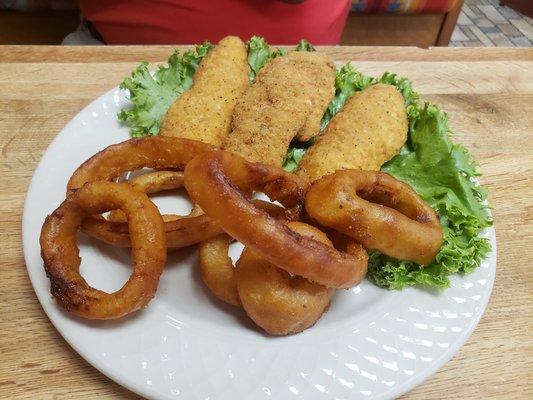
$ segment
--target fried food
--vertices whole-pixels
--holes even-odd
[[[138,139],[130,139],[120,143],[112,145],[97,153],[78,167],[69,180],[66,188],[69,193],[80,188],[86,183],[96,181],[111,181],[119,177],[126,172],[137,170],[147,167],[159,170],[168,169],[183,170],[186,164],[197,155],[214,149],[213,146],[193,140],[160,136],[151,136]]]
[[[330,58],[323,54],[315,52],[292,52],[287,55],[274,59],[260,71],[254,84],[250,86],[236,104],[232,122],[232,131],[225,139],[222,148],[236,153],[253,162],[261,162],[268,165],[281,166],[291,141],[295,136],[302,140],[306,140],[319,133],[321,119],[334,94],[334,66]]]
[[[243,306],[249,317],[267,332],[274,335],[285,335],[299,332],[314,324],[329,306],[334,290],[311,282],[304,278],[290,274],[278,268],[247,248],[245,248],[235,267],[227,253],[232,239],[228,234],[222,234],[201,243],[199,255],[203,281],[215,296],[226,303],[238,306]],[[332,246],[325,234],[312,226],[299,222],[286,222],[290,229],[300,234],[322,242]],[[274,217],[283,217],[282,208],[263,202],[255,204],[272,212]]]
[[[128,183],[135,189],[147,194],[159,193],[161,191],[177,189],[183,187],[183,172],[179,171],[156,171],[137,176],[135,178],[128,180]],[[113,222],[127,222],[125,214],[120,210],[111,210],[106,219]],[[176,215],[163,215],[164,222],[178,219],[180,217]]]
[[[249,67],[247,61],[247,50],[245,45],[238,37],[228,36],[221,40],[217,46],[203,59],[194,77],[194,82],[191,88],[182,94],[169,108],[163,120],[160,133],[165,136],[172,136],[197,140],[220,147],[224,138],[229,134],[231,122],[231,118],[236,101],[244,92],[248,86],[248,79]]]
[[[292,275],[270,263],[246,246],[236,264],[235,275],[239,298],[248,316],[258,325],[271,335],[286,335],[301,332],[314,324],[329,307],[332,298],[335,290],[309,281],[299,276]],[[331,243],[323,232],[309,225],[299,222],[287,222],[289,228],[303,237],[307,237],[331,247]]]
[[[66,310],[85,318],[96,319],[111,319],[120,317],[144,307],[155,294],[162,271],[166,261],[166,243],[163,220],[156,207],[144,193],[132,189],[129,185],[107,182],[96,182],[86,184],[68,197],[45,221],[41,231],[40,242],[44,266],[51,283],[51,293]],[[89,286],[79,272],[80,260],[78,247],[76,241],[76,233],[83,219],[88,216],[119,208],[127,215],[132,246],[133,273],[122,289],[110,294]]]
[[[224,232],[220,225],[205,214],[195,215],[188,216],[177,216],[164,222],[164,227],[168,249],[177,249],[193,245]],[[120,247],[131,247],[132,245],[129,234],[128,224],[124,222],[118,222],[108,221],[101,217],[93,216],[84,220],[81,226],[81,230],[86,234],[92,237],[109,244]]]
[[[307,213],[318,222],[351,237],[368,249],[376,249],[385,254],[398,259],[412,261],[422,264],[428,264],[433,261],[442,244],[443,234],[438,217],[434,210],[422,200],[410,186],[383,172],[378,172],[351,170],[342,170],[322,178],[312,184],[307,193],[305,204]]]
[[[204,143],[187,139],[158,136],[139,139],[131,139],[115,145],[110,146],[95,155],[81,165],[70,178],[66,190],[71,193],[83,186],[87,182],[102,181],[112,181],[127,172],[141,169],[146,167],[157,169],[175,169],[182,170],[187,163],[198,154],[214,149],[214,147]],[[179,248],[193,244],[223,232],[218,223],[212,220],[207,215],[199,215],[170,220],[165,222],[165,231],[167,235],[167,244],[169,248]],[[81,227],[82,231],[107,243],[123,247],[131,247],[131,242],[128,235],[128,223],[107,221],[102,216],[93,216],[84,220]]]
[[[215,297],[224,302],[236,306],[242,305],[238,295],[233,264],[232,259],[228,256],[229,247],[233,239],[228,234],[221,234],[201,242],[199,246],[199,263],[204,284],[208,287]]]
[[[220,234],[204,241],[199,244],[199,263],[203,281],[206,285],[217,298],[229,304],[237,306],[241,304],[237,291],[233,262],[228,255],[229,245],[233,240],[228,234]],[[254,205],[262,209],[275,218],[281,218],[285,217],[285,209],[274,204],[258,200],[253,200]]]
[[[312,182],[337,170],[346,169],[355,169],[377,171],[387,161],[396,155],[407,139],[408,123],[403,98],[401,94],[394,86],[382,84],[376,84],[360,92],[354,94],[347,102],[341,111],[333,117],[326,130],[316,143],[303,156],[297,174],[307,182]]]
[[[265,192],[271,200],[278,201],[286,207],[299,209],[299,204],[303,199],[302,185],[297,177],[278,168],[256,163],[251,163],[232,153],[221,151],[212,151],[201,155],[189,162],[185,170],[185,185],[192,200],[200,206],[206,214],[218,222],[227,233],[273,264],[293,274],[301,276],[328,287],[349,288],[360,282],[366,274],[368,257],[364,249],[355,255],[342,253],[317,241],[300,235],[252,204],[242,192],[253,190]]]

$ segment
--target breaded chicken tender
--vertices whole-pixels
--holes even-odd
[[[402,95],[393,85],[377,84],[353,95],[347,102],[340,112],[333,117],[324,133],[317,142],[306,152],[301,161],[297,174],[308,182],[312,182],[337,170],[344,169],[357,169],[373,171],[379,170],[382,165],[396,155],[407,139],[408,125],[407,116]]]
[[[306,140],[319,133],[321,119],[334,94],[334,66],[329,56],[316,52],[292,52],[284,56],[274,59],[260,71],[254,84],[248,88],[235,107],[232,123],[232,132],[227,136],[221,148],[237,153],[250,161],[281,166],[291,141],[296,136],[302,140]]]
[[[232,112],[237,100],[244,92],[248,86],[248,78],[249,68],[247,60],[247,50],[245,44],[237,37],[229,36],[222,39],[219,43],[202,61],[198,70],[195,74],[193,86],[179,97],[168,110],[163,120],[161,130],[162,135],[198,140],[219,147],[230,130]]]

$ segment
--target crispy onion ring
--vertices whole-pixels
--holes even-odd
[[[241,191],[252,190],[264,191],[272,200],[278,200],[288,208],[298,206],[303,196],[302,184],[297,177],[278,168],[257,163],[251,163],[234,154],[221,151],[212,151],[195,158],[185,167],[185,185],[192,200],[200,206],[209,216],[218,221],[227,233],[273,264],[287,271],[328,287],[348,288],[360,282],[366,274],[368,257],[362,249],[356,256],[339,252],[324,244],[300,235],[253,205]]]
[[[182,170],[189,161],[199,154],[214,149],[213,146],[197,141],[172,137],[156,136],[152,136],[139,139],[131,139],[108,147],[93,156],[86,161],[74,172],[69,181],[67,187],[69,193],[81,187],[87,182],[100,181],[110,181],[119,177],[126,172],[137,170],[147,167],[159,170],[172,169]]]
[[[74,172],[67,185],[67,192],[71,193],[88,182],[101,181],[111,181],[119,177],[126,172],[137,170],[145,167],[157,169],[183,169],[190,160],[199,154],[214,149],[213,146],[197,141],[172,137],[155,136],[138,139],[131,139],[124,142],[109,146],[86,161]],[[167,235],[167,248],[179,248],[191,245],[223,232],[219,225],[204,214],[173,219],[165,222],[165,231]],[[128,233],[128,224],[104,220],[104,217],[94,216],[86,219],[80,228],[87,234],[110,244],[122,247],[130,247],[131,243]]]
[[[155,171],[140,175],[128,180],[128,182],[135,189],[148,194],[158,193],[164,191],[176,189],[183,187],[184,176],[182,171]],[[125,215],[121,210],[111,210],[106,219],[113,222],[127,222]],[[163,221],[169,221],[178,219],[181,216],[173,215],[163,215]]]
[[[228,234],[220,234],[204,241],[199,244],[199,263],[203,282],[209,288],[213,295],[223,302],[236,306],[242,305],[238,295],[233,264],[232,259],[228,256],[229,247],[233,239]]]
[[[368,249],[376,249],[394,258],[413,261],[422,264],[428,264],[434,259],[442,244],[443,235],[437,214],[406,184],[385,173],[354,170],[341,170],[320,179],[312,184],[307,193],[305,205],[307,213],[321,224],[332,228],[353,238]]]
[[[47,217],[41,231],[40,242],[43,261],[46,272],[51,282],[51,293],[65,309],[82,317],[93,319],[111,319],[120,317],[137,310],[146,305],[155,294],[162,271],[166,261],[166,249],[164,227],[161,216],[156,207],[145,194],[131,189],[130,185],[107,182],[96,182],[85,185],[67,198],[52,214]],[[90,215],[104,212],[111,209],[122,209],[128,217],[132,247],[133,272],[126,284],[119,290],[110,294],[91,287],[79,273],[80,262],[79,251],[76,241],[76,233],[83,219]]]
[[[292,275],[270,263],[246,246],[236,264],[235,275],[238,294],[243,307],[250,318],[268,333],[274,335],[284,335],[298,333],[313,325],[322,315],[328,309],[335,290],[309,281],[297,275]],[[288,228],[303,236],[311,238],[328,246],[332,246],[326,235],[319,230],[309,225],[299,222],[287,222]]]
[[[270,334],[277,335],[285,335],[299,332],[314,324],[327,309],[334,293],[334,289],[325,287],[279,269],[250,250],[245,248],[235,268],[228,254],[229,246],[232,240],[228,234],[222,234],[200,243],[200,264],[204,282],[218,299],[236,306],[243,306],[252,320]],[[286,222],[291,229],[301,234],[330,245],[331,243],[323,232],[309,225],[299,222]],[[283,217],[279,210],[273,210],[277,217]]]
[[[234,266],[231,259],[228,255],[229,247],[233,240],[228,234],[221,234],[201,242],[199,246],[199,263],[202,275],[202,279],[205,284],[217,298],[229,304],[237,306],[241,305],[237,290],[234,271]],[[276,218],[281,218],[285,217],[285,209],[274,204],[259,200],[253,200],[254,204]]]
[[[190,216],[164,221],[164,228],[166,235],[168,249],[177,249],[196,244],[221,233],[223,230],[219,224],[205,214],[195,216]],[[120,247],[131,247],[131,242],[127,223],[108,221],[102,218],[91,217],[85,219],[82,224],[81,230],[90,236],[112,245]]]

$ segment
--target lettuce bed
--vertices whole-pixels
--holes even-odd
[[[456,273],[465,274],[475,269],[491,249],[487,240],[479,237],[481,230],[492,225],[486,204],[486,191],[477,184],[477,166],[465,148],[451,141],[446,114],[436,105],[428,103],[421,104],[411,82],[392,73],[386,73],[379,78],[364,76],[351,65],[347,64],[336,71],[336,93],[323,118],[321,128],[325,129],[331,119],[354,93],[377,83],[393,84],[403,95],[409,122],[408,140],[398,155],[384,165],[382,170],[411,185],[418,194],[439,213],[444,235],[444,243],[434,262],[425,268],[413,262],[401,261],[386,256],[377,251],[370,251],[368,278],[378,285],[390,289],[400,289],[415,285],[431,288],[443,289],[449,286],[449,276]],[[177,51],[168,59],[168,66],[159,66],[153,76],[148,72],[147,63],[143,63],[119,87],[129,90],[132,107],[119,112],[119,120],[130,128],[131,135],[135,137],[158,134],[163,115],[172,102],[192,84],[194,75],[201,61],[213,46],[207,42],[180,56]],[[263,38],[253,37],[248,43],[249,80],[252,85],[259,70],[275,57],[282,56],[286,51],[282,49],[271,49]],[[286,156],[283,167],[290,172],[296,170],[305,151],[316,142],[314,138],[307,142],[293,142]],[[303,40],[296,46],[295,51],[314,51],[313,46]]]

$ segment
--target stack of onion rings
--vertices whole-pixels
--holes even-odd
[[[236,286],[241,303],[247,314],[253,321],[268,333],[274,335],[286,335],[301,332],[314,324],[329,307],[329,306],[336,289],[326,287],[310,281],[297,275],[292,275],[270,263],[246,246],[236,264],[235,273]],[[289,222],[285,225],[298,234],[332,247],[331,243],[325,234],[312,226],[299,222]]]
[[[214,149],[214,147],[204,143],[192,140],[160,136],[137,139],[132,139],[106,148],[89,159],[76,170],[70,179],[67,186],[68,193],[73,192],[87,182],[102,181],[112,181],[127,172],[146,168],[183,170],[184,166],[194,157],[204,152]],[[194,244],[223,232],[219,225],[205,214],[177,218],[170,218],[165,221],[165,231],[167,235],[167,248],[180,248]],[[84,221],[81,228],[83,232],[107,243],[122,247],[130,247],[131,243],[128,232],[128,225],[123,222],[109,221],[100,216],[94,216]],[[148,189],[152,191],[163,190],[161,179],[155,188],[146,183],[138,185],[138,189],[144,191]]]
[[[289,208],[299,204],[303,195],[302,184],[297,177],[278,168],[256,163],[251,163],[234,154],[221,151],[212,151],[203,154],[189,162],[185,169],[185,185],[191,199],[201,207],[209,216],[218,221],[226,232],[269,262],[290,273],[301,276],[328,287],[349,288],[359,283],[366,274],[368,257],[364,249],[354,255],[340,252],[320,242],[298,234],[260,209],[254,206],[241,191],[257,190],[265,192],[272,200],[276,200]]]
[[[250,318],[259,326],[271,335],[285,335],[299,332],[314,324],[328,308],[334,293],[334,289],[323,286],[296,275],[292,275],[270,263],[246,247],[245,247],[235,267],[228,255],[229,246],[232,240],[230,236],[223,234],[207,240],[200,244],[199,258],[203,281],[217,298],[229,304],[243,307]],[[288,227],[299,234],[320,241],[331,247],[331,243],[323,232],[309,225],[299,222],[286,222]]]
[[[235,267],[227,254],[232,238],[225,234],[200,243],[200,265],[204,281],[216,297],[230,304],[243,307],[252,320],[270,334],[281,335],[296,333],[314,324],[329,305],[333,292],[331,278],[314,275],[316,266],[311,257],[306,271],[296,269],[290,259],[285,263],[275,264],[277,235],[285,234],[278,227],[283,224],[254,206],[241,191],[262,190],[261,185],[248,186],[240,182],[250,182],[248,176],[255,166],[237,156],[221,152],[209,152],[200,156],[190,162],[185,171],[185,184],[193,200],[197,202],[232,235],[246,246]],[[335,242],[335,248],[359,258],[366,253],[361,245],[368,249],[377,249],[393,257],[425,263],[433,260],[442,243],[442,233],[437,215],[409,186],[384,173],[348,170],[334,173],[314,183],[306,194],[306,209],[311,223],[320,223]],[[331,245],[322,231],[305,224],[289,221],[290,228],[302,235],[306,233]],[[283,237],[285,246],[283,255],[300,254],[287,249],[287,237]],[[252,237],[251,232],[255,229],[258,237]],[[324,286],[313,282],[323,282],[329,282]],[[206,187],[194,184],[201,181]],[[218,204],[225,212],[219,212]]]
[[[166,260],[166,248],[179,248],[200,242],[200,266],[204,282],[218,299],[243,308],[256,323],[270,334],[281,335],[299,332],[314,324],[329,307],[335,288],[349,288],[361,282],[367,272],[368,256],[365,249],[376,249],[392,257],[428,264],[435,258],[443,239],[438,216],[409,186],[384,173],[349,170],[338,171],[311,184],[307,192],[298,177],[279,168],[250,162],[235,154],[218,150],[207,144],[185,139],[158,136],[131,140],[108,147],[89,159],[75,171],[68,183],[67,198],[44,222],[40,239],[45,269],[51,281],[51,292],[65,309],[85,318],[102,319],[117,318],[144,307],[154,295]],[[76,240],[77,228],[112,245],[132,248],[133,274],[121,290],[110,294],[90,287],[79,273],[80,262]],[[195,205],[189,216],[162,215],[146,195],[184,186]],[[232,239],[246,246],[235,267],[227,254]],[[125,173],[150,167],[157,170],[121,183],[112,182]],[[283,207],[251,199],[251,194],[262,191],[273,201],[278,201]],[[309,224],[290,222],[305,217]],[[101,215],[110,210],[108,220]]]
[[[220,234],[204,241],[199,244],[199,264],[203,281],[215,296],[226,303],[237,306],[241,305],[237,290],[233,264],[231,259],[228,254],[230,244],[233,240],[228,234]],[[253,200],[254,204],[275,218],[280,219],[286,217],[286,213],[284,208],[271,203],[259,200]]]

